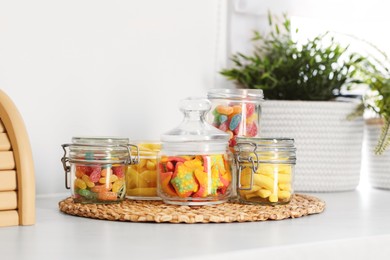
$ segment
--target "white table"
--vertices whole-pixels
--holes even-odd
[[[104,221],[66,215],[58,211],[58,201],[65,197],[57,196],[37,199],[37,224],[32,226],[0,228],[0,260],[27,259],[36,260],[87,259],[185,259],[270,259],[390,259],[390,191],[367,189],[338,193],[321,193],[311,194],[326,201],[327,205],[326,210],[321,214],[279,221],[221,224],[165,224],[118,222]]]

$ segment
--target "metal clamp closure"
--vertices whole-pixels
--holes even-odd
[[[238,165],[238,179],[237,183],[239,191],[240,190],[251,190],[253,187],[253,179],[254,179],[253,175],[257,172],[259,165],[259,159],[257,153],[257,145],[256,143],[248,142],[241,142],[243,143],[239,143],[234,147],[238,149],[238,152],[235,152],[235,159]],[[243,168],[242,162],[243,163],[251,163],[251,168],[250,183],[249,187],[243,188],[241,184],[241,175]],[[248,151],[254,153],[255,161],[252,156],[246,156],[248,157],[241,156],[242,150],[242,148],[248,146],[251,150]]]
[[[63,157],[61,158],[61,162],[62,162],[65,173],[65,185],[66,189],[70,189],[71,188],[69,184],[69,176],[70,168],[69,157],[66,156],[67,154],[66,148],[70,146],[70,144],[63,144],[62,146],[64,153]]]

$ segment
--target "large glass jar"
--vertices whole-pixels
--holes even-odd
[[[221,131],[210,125],[205,120],[205,115],[210,110],[211,106],[210,102],[206,99],[195,98],[182,100],[179,107],[184,114],[184,120],[179,126],[161,136],[162,144],[162,149],[159,156],[158,193],[165,203],[183,205],[206,205],[222,203],[228,200],[232,193],[232,170],[231,168],[232,156],[228,148],[228,142],[229,136],[225,132]]]
[[[263,100],[263,91],[259,89],[213,89],[208,91],[208,98],[212,103],[212,112],[208,114],[208,122],[219,129],[229,134],[229,145],[232,149],[237,142],[236,137],[258,137],[260,132],[261,103]]]
[[[100,137],[74,137],[71,144],[63,144],[64,155],[61,160],[64,166],[65,174],[66,188],[71,189],[72,196],[75,202],[84,203],[115,203],[123,200],[126,192],[125,178],[125,174],[127,166],[138,162],[138,149],[135,145],[130,145],[128,138]],[[70,182],[68,174],[70,172]]]
[[[237,167],[237,194],[239,201],[252,204],[262,204],[271,205],[286,204],[290,202],[293,191],[293,184],[294,168],[296,161],[296,150],[293,139],[283,138],[244,138],[238,137],[235,149],[235,160]]]
[[[157,156],[161,148],[161,144],[158,142],[152,141],[137,141],[132,143],[136,144],[139,150],[139,164],[129,165],[126,174],[126,197],[131,199],[144,200],[157,200],[161,199],[157,195]]]

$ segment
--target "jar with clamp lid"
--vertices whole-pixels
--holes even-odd
[[[71,190],[74,201],[81,203],[114,203],[122,201],[126,195],[125,173],[128,165],[138,163],[138,147],[130,144],[128,138],[100,137],[74,137],[71,144],[63,144],[64,155],[61,160],[65,171],[65,178],[66,188]],[[70,172],[70,181],[68,175]]]
[[[240,202],[252,204],[260,204],[271,205],[286,204],[290,202],[293,192],[293,179],[296,160],[296,150],[293,139],[283,138],[242,138],[238,137],[235,149],[235,160],[237,167],[237,195]]]
[[[130,199],[143,200],[161,200],[157,195],[157,158],[158,154],[161,149],[161,143],[154,141],[136,141],[131,143],[136,144],[139,150],[139,164],[129,165],[126,174],[126,187],[127,191],[125,196]]]
[[[205,120],[205,116],[212,106],[207,99],[197,98],[190,98],[181,101],[180,108],[184,115],[184,120],[179,126],[166,133],[161,136],[162,145],[162,149],[159,155],[158,182],[158,195],[162,198],[165,203],[181,205],[206,205],[222,203],[228,200],[232,193],[232,186],[233,178],[231,166],[232,156],[228,148],[228,142],[229,136],[225,132],[221,131],[210,125]]]
[[[260,89],[210,89],[207,94],[208,98],[212,103],[212,112],[207,115],[208,122],[217,128],[229,134],[229,146],[233,149],[237,141],[237,137],[258,137],[260,132],[261,103],[263,100],[263,91]]]

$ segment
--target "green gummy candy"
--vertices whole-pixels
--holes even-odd
[[[94,199],[96,196],[94,195],[96,194],[86,189],[80,189],[78,192],[78,194],[86,198],[90,199]]]

